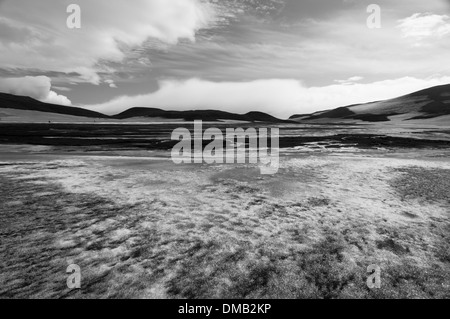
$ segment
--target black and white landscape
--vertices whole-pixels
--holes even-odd
[[[29,298],[270,299],[408,298],[445,299],[450,297],[450,29],[450,1],[443,0],[379,1],[374,7],[372,1],[278,0],[171,0],[97,1],[5,0],[0,2],[0,299]],[[241,128],[258,132],[279,130],[278,167],[273,174],[262,174],[261,163],[199,163],[175,163],[173,149],[181,142],[172,135],[180,128],[190,131],[203,152],[214,139],[194,135],[198,121],[202,121],[201,133]],[[225,135],[219,145],[247,148],[246,160],[254,150],[250,138],[229,141]],[[273,138],[266,148],[275,147]]]

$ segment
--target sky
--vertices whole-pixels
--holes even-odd
[[[392,98],[437,85],[450,83],[450,0],[168,0],[0,0],[0,92],[25,95],[50,103],[78,106],[108,114],[115,114],[132,107],[155,107],[172,110],[217,109],[239,113],[262,111],[281,118],[347,105]],[[80,28],[69,28],[66,20],[75,21],[67,9],[71,3],[80,7]],[[375,3],[380,9],[380,28],[369,28],[367,20],[374,21],[367,7]]]

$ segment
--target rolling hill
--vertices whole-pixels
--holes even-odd
[[[119,119],[142,118],[154,118],[177,119],[182,119],[188,121],[198,120],[209,121],[232,120],[236,121],[261,122],[281,122],[281,120],[262,112],[251,112],[242,115],[238,114],[215,110],[180,111],[167,111],[155,108],[132,108],[112,117]]]
[[[24,122],[44,122],[48,121],[61,122],[94,121],[98,119],[109,122],[146,122],[170,120],[191,121],[195,120],[212,121],[235,121],[281,123],[285,122],[314,123],[348,123],[371,122],[394,123],[400,122],[407,123],[414,123],[418,121],[426,123],[438,122],[446,125],[450,124],[450,84],[430,88],[389,100],[353,105],[307,114],[294,115],[287,121],[276,118],[268,114],[260,112],[251,112],[244,114],[238,114],[216,110],[168,111],[157,108],[147,108],[141,107],[131,108],[119,114],[112,116],[81,108],[44,103],[29,97],[19,96],[4,93],[0,93],[0,117],[1,121]]]
[[[12,95],[4,93],[0,93],[0,110],[7,109],[27,111],[48,113],[72,116],[78,117],[91,118],[101,118],[105,119],[110,117],[109,116],[96,112],[88,110],[81,108],[58,105],[45,103],[41,102],[29,97]]]
[[[234,121],[257,122],[266,122],[275,123],[284,121],[262,112],[250,112],[246,114],[236,114],[222,111],[214,110],[182,111],[167,111],[155,108],[132,108],[114,116],[110,116],[97,112],[77,107],[73,107],[44,103],[29,97],[0,93],[0,119],[5,122],[11,121],[12,122],[80,122],[93,121],[97,119],[108,122],[119,122],[123,121],[132,122],[148,122],[170,120],[180,120],[191,121],[195,120],[212,121]]]
[[[347,106],[306,115],[293,115],[290,119],[299,122],[337,122],[352,121],[375,122],[404,121],[424,120],[435,119],[446,120],[448,117],[448,123],[450,123],[450,84],[434,87],[416,92],[400,97],[388,100]]]

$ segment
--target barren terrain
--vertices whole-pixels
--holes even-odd
[[[324,298],[450,298],[450,162],[447,149],[363,149],[310,146],[310,150],[297,148],[283,152],[279,174],[271,176],[260,175],[257,167],[242,165],[174,165],[163,151],[106,154],[62,152],[48,146],[2,145],[0,149],[0,297],[13,298]],[[82,290],[68,290],[66,269],[69,264],[79,264],[82,275]],[[367,267],[372,264],[381,266],[382,288],[371,290],[367,286]]]

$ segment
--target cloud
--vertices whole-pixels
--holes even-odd
[[[450,17],[447,15],[438,15],[430,13],[416,13],[411,16],[407,18],[399,20],[398,28],[400,28],[402,32],[404,38],[411,38],[415,41],[415,45],[420,45],[425,40],[431,38],[435,40],[436,38],[439,39],[450,35]]]
[[[4,93],[14,94],[15,95],[28,96],[46,103],[65,105],[71,105],[71,101],[65,96],[59,95],[55,92],[51,90],[51,78],[44,76],[35,76],[37,77],[25,76],[27,77],[15,78],[0,78],[0,91]]]
[[[117,86],[113,80],[109,79],[108,79],[103,82],[107,83],[110,88],[117,88]]]
[[[124,0],[79,0],[75,2],[81,7],[81,29],[68,29],[66,22],[70,14],[66,12],[67,6],[73,2],[69,0],[43,0],[39,1],[19,0],[6,0],[2,2],[0,14],[0,26],[9,28],[7,32],[0,32],[0,65],[7,68],[25,68],[33,69],[38,65],[41,70],[66,72],[78,72],[81,76],[79,80],[99,84],[101,80],[98,73],[105,70],[104,61],[119,62],[123,60],[129,48],[142,45],[147,39],[151,38],[171,44],[175,44],[181,39],[195,40],[195,35],[198,30],[208,25],[214,18],[213,8],[198,0],[135,0],[131,2]]]
[[[350,84],[361,81],[365,78],[361,76],[354,76],[352,77],[351,77],[345,80],[335,80],[335,82],[342,84]]]
[[[364,79],[364,77],[359,76],[355,76],[350,78],[347,80],[350,82],[358,82]]]
[[[286,118],[297,113],[307,113],[325,109],[348,105],[392,98],[437,85],[450,83],[450,77],[441,76],[424,79],[420,79],[409,77],[370,83],[337,84],[323,87],[306,87],[296,80],[284,79],[261,80],[246,82],[215,82],[198,79],[191,79],[184,81],[168,80],[160,82],[160,88],[156,92],[148,94],[135,96],[122,96],[105,103],[86,106],[86,108],[110,114],[115,114],[132,107],[157,107],[176,110],[205,109],[217,109],[239,113],[244,113],[256,110],[265,112],[282,118]]]

